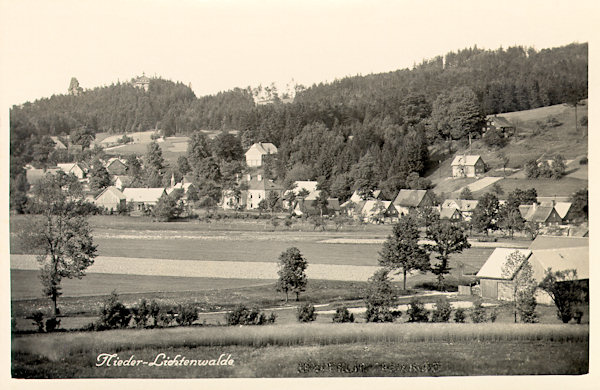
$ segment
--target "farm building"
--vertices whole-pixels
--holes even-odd
[[[459,155],[454,158],[451,164],[452,168],[452,177],[475,177],[484,173],[485,173],[485,164],[483,160],[480,155]]]
[[[316,192],[319,193],[317,189],[317,181],[295,181],[293,184],[293,188],[284,192],[283,197],[284,199],[288,199],[292,192],[296,197],[302,191],[304,190],[309,193],[307,197]],[[286,200],[282,203],[284,208],[288,209],[293,206]],[[313,197],[315,200],[318,195]],[[297,204],[297,200],[295,203]]]
[[[570,202],[556,202],[553,206],[556,211],[561,219],[562,219],[562,224],[567,224],[573,221],[576,218],[572,215],[574,214],[572,207],[572,203]]]
[[[401,189],[393,202],[393,203],[397,210],[399,216],[404,215],[409,213],[411,209],[414,209],[426,207],[433,207],[435,203],[433,195],[430,190],[415,190]]]
[[[454,199],[447,199],[442,203],[441,208],[441,212],[445,209],[450,209],[455,208],[461,213],[461,217],[466,221],[470,221],[472,214],[478,203],[478,200]]]
[[[509,137],[514,135],[516,128],[513,124],[503,117],[495,115],[489,116],[486,120],[486,124],[485,131],[492,130],[499,130],[504,137]]]
[[[126,175],[127,171],[127,166],[125,161],[119,158],[115,157],[114,157],[112,158],[111,158],[106,162],[105,167],[110,175]]]
[[[548,237],[538,236],[529,249],[496,248],[477,274],[480,279],[482,297],[503,300],[512,300],[511,290],[514,277],[520,272],[520,268],[511,275],[502,274],[502,269],[509,255],[517,250],[531,266],[534,280],[540,283],[549,267],[553,271],[563,271],[571,269],[576,270],[578,280],[588,283],[589,279],[589,242],[587,238],[556,237]],[[547,304],[551,303],[551,298],[544,292],[539,289],[536,295],[537,302]]]
[[[359,203],[361,207],[360,210],[356,209],[355,214],[365,222],[372,223],[380,223],[384,222],[388,210],[392,202],[390,201],[383,201],[375,199],[371,199]]]
[[[249,167],[259,167],[263,165],[263,160],[265,155],[273,154],[277,154],[278,151],[276,146],[271,143],[263,143],[259,142],[252,145],[245,154],[246,162]]]
[[[134,211],[142,211],[146,208],[154,206],[165,192],[165,188],[127,188],[123,190],[123,195],[125,196],[127,203],[132,205]]]
[[[73,174],[79,179],[84,179],[86,176],[88,170],[86,165],[82,163],[59,163],[61,164],[57,164],[58,168],[67,174]]]
[[[550,206],[543,206],[535,204],[531,205],[520,205],[519,210],[523,219],[528,222],[535,222],[539,224],[548,226],[551,225],[558,225],[562,224],[562,219],[557,212],[554,207]]]
[[[96,206],[104,208],[115,211],[119,209],[119,207],[125,207],[126,203],[126,197],[119,189],[114,186],[110,186],[105,188],[101,193],[94,198],[93,202]]]

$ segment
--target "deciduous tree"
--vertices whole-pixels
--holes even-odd
[[[433,241],[433,244],[428,244],[427,247],[430,251],[437,253],[436,258],[439,262],[432,266],[432,272],[437,276],[440,289],[444,289],[444,275],[448,274],[450,270],[449,264],[450,255],[454,253],[459,253],[471,246],[467,239],[464,229],[461,225],[445,222],[438,219],[426,229],[426,234],[427,238]]]
[[[286,295],[286,304],[288,300],[288,293],[291,292],[296,294],[296,301],[299,301],[299,294],[304,291],[305,291],[307,282],[306,270],[308,266],[308,262],[307,261],[296,247],[292,247],[281,253],[279,257],[279,268],[278,272],[279,278],[277,285],[277,291],[284,292]]]
[[[430,262],[429,255],[423,245],[419,245],[419,230],[416,221],[412,215],[406,215],[401,217],[397,224],[394,225],[392,232],[384,243],[382,249],[379,253],[379,265],[385,268],[391,272],[396,272],[403,275],[403,289],[406,290],[406,280],[407,274],[414,270],[425,271],[429,270],[430,266]]]

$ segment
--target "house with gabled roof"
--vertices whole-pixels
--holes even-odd
[[[97,206],[103,208],[107,210],[115,211],[126,206],[126,197],[119,189],[114,186],[107,187],[94,198],[93,203]]]
[[[321,213],[321,211],[317,203],[317,197],[306,198],[299,200],[294,210],[294,213],[299,216],[305,214],[313,215],[317,215]],[[329,197],[327,200],[327,205],[325,215],[339,214],[340,210],[340,206],[338,198],[333,198]]]
[[[528,222],[534,222],[539,224],[548,226],[551,225],[559,225],[562,223],[562,219],[557,212],[553,206],[542,206],[535,203],[532,205],[520,205],[519,210],[523,219]]]
[[[265,143],[259,142],[254,144],[246,151],[245,155],[247,166],[252,167],[259,167],[263,165],[264,161],[264,156],[272,154],[277,154],[278,151],[276,146],[271,143]]]
[[[430,190],[419,190],[401,189],[393,202],[394,205],[398,211],[399,216],[406,215],[412,210],[420,208],[435,206],[434,196]]]
[[[542,281],[548,269],[555,271],[564,271],[574,269],[576,273],[576,280],[589,284],[589,239],[575,237],[552,237],[538,236],[532,243],[528,249],[496,248],[476,275],[480,280],[482,297],[504,300],[512,300],[512,288],[515,276],[522,270],[522,266],[526,261],[530,264],[532,271],[532,278],[538,283]],[[517,251],[523,256],[523,262],[511,275],[503,274],[502,271],[509,255]],[[538,289],[535,299],[540,303],[551,304],[551,299],[546,293]]]
[[[478,203],[478,200],[456,199],[447,199],[442,203],[441,208],[441,213],[445,209],[456,209],[460,212],[462,219],[466,221],[470,221],[472,214]]]
[[[485,173],[485,163],[480,155],[470,155],[462,154],[455,157],[451,164],[452,168],[452,177],[475,177],[481,175]]]
[[[448,220],[452,222],[459,222],[463,220],[463,217],[461,212],[456,208],[442,208],[440,212],[440,219],[444,220]]]
[[[124,195],[128,204],[131,204],[134,211],[143,211],[156,205],[161,196],[166,193],[164,188],[125,188],[123,191],[123,195]]]
[[[494,115],[492,116],[488,116],[486,120],[486,124],[485,131],[493,130],[497,130],[505,137],[509,137],[514,135],[516,128],[514,124],[513,124],[505,118],[501,116]]]
[[[54,149],[56,150],[60,149],[65,150],[67,149],[67,146],[56,136],[50,136],[50,137],[55,144]]]
[[[122,191],[126,188],[131,186],[133,179],[131,176],[125,175],[115,175],[113,178],[114,186],[121,191]]]
[[[108,159],[105,164],[105,167],[110,175],[126,175],[127,171],[127,165],[126,161],[120,158],[116,157],[111,157],[113,158]]]
[[[272,180],[264,178],[261,174],[251,175],[249,174],[245,179],[248,189],[242,192],[243,206],[244,204],[246,209],[258,209],[261,201],[266,199],[269,193],[274,192],[281,200],[284,190],[283,186],[276,183]]]
[[[73,174],[80,180],[85,178],[88,171],[87,164],[76,162],[72,163],[61,163],[57,164],[58,168],[67,174]]]

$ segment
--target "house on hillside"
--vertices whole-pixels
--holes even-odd
[[[243,205],[247,209],[251,210],[254,209],[258,209],[261,201],[267,199],[269,193],[273,192],[281,199],[283,195],[284,189],[281,185],[274,183],[273,180],[265,179],[262,174],[252,175],[248,174],[245,179],[247,183],[248,189],[242,192]]]
[[[76,162],[74,163],[61,163],[57,164],[58,168],[67,174],[73,174],[80,180],[85,178],[87,174],[88,170],[87,164]]]
[[[461,177],[475,177],[481,175],[485,172],[486,167],[484,162],[480,155],[464,155],[457,155],[454,159],[451,164],[452,168],[452,176],[460,178]]]
[[[486,132],[493,129],[498,131],[505,137],[509,137],[515,134],[516,129],[515,125],[514,125],[505,118],[501,116],[494,115],[490,116],[486,119],[486,126],[483,132]]]
[[[164,188],[125,188],[123,191],[123,195],[125,196],[127,204],[131,204],[134,213],[136,212],[140,213],[156,205],[161,196],[166,193]]]
[[[54,149],[57,150],[67,150],[67,146],[56,136],[50,136],[50,137],[55,144]]]
[[[533,279],[539,283],[544,277],[546,272],[549,268],[553,271],[562,271],[573,269],[577,271],[577,280],[589,286],[589,240],[585,238],[557,237],[548,237],[538,236],[528,249],[496,248],[477,274],[480,281],[482,297],[503,300],[512,300],[511,289],[513,285],[515,276],[522,272],[522,266],[526,261],[531,265]],[[509,255],[518,250],[525,260],[511,275],[503,274],[502,270]],[[538,303],[551,304],[551,299],[546,293],[538,289],[536,296]]]
[[[550,226],[551,225],[558,225],[562,224],[562,219],[557,212],[553,206],[542,206],[535,203],[532,205],[520,205],[519,210],[523,219],[528,222],[534,222],[540,225]]]
[[[116,211],[120,208],[125,208],[126,204],[126,197],[119,189],[114,186],[107,187],[99,194],[94,198],[93,203],[97,206],[105,209],[111,211]]]
[[[456,199],[447,199],[442,203],[440,212],[443,212],[444,209],[456,209],[460,212],[462,219],[466,221],[470,221],[474,210],[478,204],[478,200]]]
[[[252,145],[245,154],[247,166],[252,167],[259,167],[263,165],[264,160],[264,156],[272,154],[277,154],[278,151],[276,146],[271,143],[265,143],[259,142]]]
[[[105,166],[110,176],[117,175],[126,175],[127,171],[127,166],[126,161],[117,157],[112,157],[106,162]]]
[[[416,190],[402,189],[394,200],[393,203],[398,211],[398,216],[400,217],[407,214],[412,210],[427,207],[434,207],[435,203],[434,196],[430,190]]]

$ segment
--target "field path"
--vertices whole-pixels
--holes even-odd
[[[475,192],[487,187],[498,181],[503,179],[503,177],[493,177],[489,176],[491,177],[484,177],[477,181],[459,189],[459,190],[455,191],[456,193],[460,193],[465,187],[470,189],[470,191]]]
[[[89,273],[101,273],[139,275],[192,277],[255,279],[277,280],[277,262],[207,261],[169,260],[161,259],[131,258],[99,256],[87,271]],[[320,264],[309,264],[307,275],[309,279],[315,279],[349,281],[366,281],[380,267],[372,266],[363,266]],[[10,255],[11,269],[28,270],[38,270],[39,266],[34,255]]]

